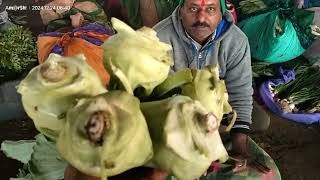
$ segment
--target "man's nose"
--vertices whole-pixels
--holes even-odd
[[[198,12],[197,17],[198,21],[200,22],[204,22],[206,18],[206,13],[204,9],[202,9]]]

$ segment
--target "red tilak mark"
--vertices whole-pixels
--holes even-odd
[[[205,5],[205,0],[201,0],[201,4],[200,5],[202,9]]]

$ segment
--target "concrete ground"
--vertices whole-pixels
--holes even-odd
[[[283,180],[320,180],[320,175],[318,174],[320,165],[320,129],[319,124],[311,126],[300,124],[290,121],[273,116],[271,118],[271,123],[269,129],[265,132],[257,134],[252,135],[253,139],[273,158],[280,170]]]

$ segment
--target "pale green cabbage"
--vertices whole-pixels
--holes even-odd
[[[143,87],[146,95],[149,95],[153,89],[167,78],[170,68],[173,62],[170,53],[172,49],[170,45],[160,42],[156,35],[156,32],[150,28],[145,27],[137,31],[135,31],[130,27],[116,18],[112,18],[111,21],[113,26],[117,31],[117,33],[111,37],[103,44],[104,54],[104,63],[108,71],[111,75],[111,88],[116,84],[118,83],[127,91],[132,94],[137,87]]]
[[[153,155],[152,144],[145,119],[140,109],[140,103],[138,99],[124,91],[110,91],[106,93],[92,98],[80,100],[77,106],[70,109],[67,114],[67,121],[65,127],[61,133],[57,142],[57,146],[61,156],[67,160],[74,167],[86,174],[103,178],[119,174],[129,169],[136,167],[141,166],[151,159]]]
[[[224,80],[219,80],[219,75],[218,66],[216,65],[214,66],[208,66],[207,68],[200,70],[191,70],[192,75],[193,77],[193,81],[182,86],[182,94],[190,97],[193,99],[200,101],[203,106],[209,111],[214,113],[216,117],[219,121],[218,123],[220,124],[224,113],[225,114],[232,112],[232,108],[228,102],[228,93],[225,84]]]
[[[55,54],[50,54],[48,58],[44,63],[37,66],[30,71],[26,78],[22,80],[18,87],[18,91],[22,97],[22,103],[25,110],[28,115],[33,121],[36,127],[40,132],[49,137],[54,139],[58,137],[59,133],[65,122],[65,114],[68,109],[74,105],[79,98],[83,97],[94,96],[103,93],[107,91],[95,71],[86,63],[84,55],[80,55],[73,57],[65,57]]]
[[[195,179],[204,174],[212,162],[216,160],[223,162],[227,159],[228,155],[226,150],[221,140],[218,130],[218,122],[214,115],[208,111],[197,101],[192,100],[190,97],[178,95],[164,100],[141,103],[141,109],[146,119],[153,144],[154,150],[154,156],[151,163],[162,169],[174,174],[179,179]]]
[[[210,112],[214,113],[214,114],[218,120],[219,124],[222,119],[223,115],[231,112],[232,108],[228,102],[228,93],[225,84],[224,80],[219,79],[218,69],[218,65],[210,65],[203,69],[183,69],[176,72],[168,76],[168,78],[161,84],[155,88],[154,93],[155,96],[163,96],[168,93],[174,89],[178,88],[179,89],[178,93],[182,95],[188,96],[195,100],[200,101],[203,106]]]

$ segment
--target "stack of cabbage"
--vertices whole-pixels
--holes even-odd
[[[103,178],[119,174],[134,167],[143,166],[153,166],[167,171],[180,179],[192,179],[200,177],[215,160],[226,161],[227,153],[221,141],[218,130],[223,114],[231,111],[224,83],[218,76],[218,67],[214,66],[201,70],[183,70],[168,76],[172,62],[170,54],[171,47],[159,41],[153,29],[145,28],[135,31],[122,22],[116,19],[112,19],[113,26],[118,32],[103,44],[105,65],[111,76],[111,82],[108,88],[103,87],[95,71],[85,63],[85,56],[69,57],[63,57],[51,54],[46,62],[34,68],[21,83],[18,88],[18,92],[22,95],[22,102],[27,113],[33,120],[37,129],[56,143],[58,151],[63,158],[74,167],[86,174]],[[181,88],[180,92],[174,96],[164,97],[171,89]],[[141,93],[150,99],[146,102],[141,102],[136,93],[139,88]]]

